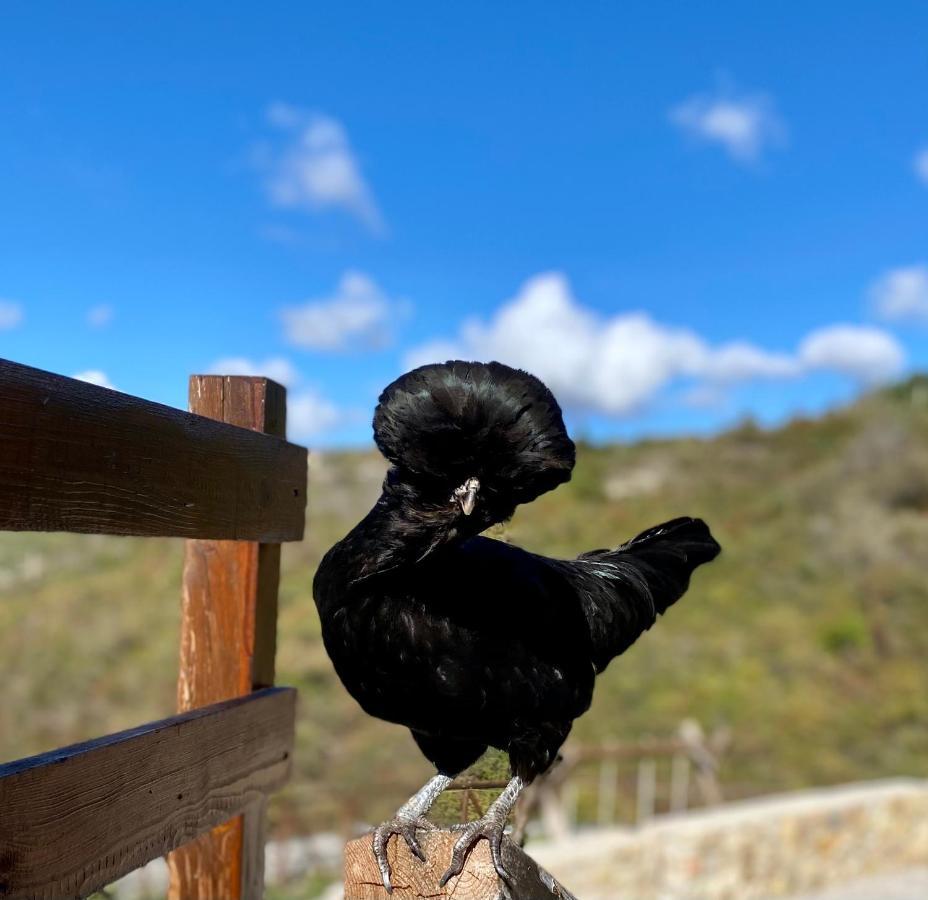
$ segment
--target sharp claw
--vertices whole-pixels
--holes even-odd
[[[504,882],[510,882],[510,876],[502,860],[502,847],[503,833],[494,826],[479,821],[475,823],[471,823],[460,829],[464,832],[454,846],[449,867],[440,880],[439,885],[443,888],[451,878],[461,874],[466,859],[473,847],[482,839],[487,839],[490,845],[492,859],[495,871]]]
[[[434,826],[425,819],[410,820],[396,818],[379,826],[373,833],[373,852],[381,874],[384,887],[388,893],[392,894],[393,889],[387,851],[390,839],[394,834],[402,837],[413,855],[423,863],[428,861],[416,836],[417,827],[426,830],[433,830]]]
[[[454,845],[449,866],[439,881],[439,886],[444,887],[450,879],[460,874],[466,859],[467,852],[470,847],[475,841],[475,836],[469,826],[465,826],[463,830],[465,832]]]
[[[380,871],[383,885],[388,894],[392,894],[393,890],[389,863],[387,858],[386,849],[391,833],[378,828],[374,833],[373,838],[373,852]]]
[[[382,861],[378,859],[378,866],[380,870],[383,886],[388,894],[393,894],[393,889],[389,865],[386,861]]]
[[[502,832],[496,830],[494,826],[487,826],[485,822],[479,820],[456,829],[463,832],[453,848],[449,867],[439,881],[439,886],[444,887],[451,878],[461,874],[467,857],[472,848],[482,839],[487,839],[491,847],[491,853],[495,869],[504,881],[509,881],[509,875],[502,863],[501,852]]]
[[[461,873],[459,871],[455,871],[453,866],[452,866],[444,873],[439,881],[439,887],[444,888],[450,879]]]
[[[414,829],[411,829],[409,833],[404,833],[403,835],[411,852],[422,862],[426,862],[426,858],[417,839],[416,838]]]

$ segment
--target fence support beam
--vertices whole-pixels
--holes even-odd
[[[185,556],[178,709],[184,711],[240,695],[273,684],[280,545],[241,541],[187,540]],[[264,805],[259,805],[169,855],[170,900],[258,900],[263,892]],[[263,378],[194,375],[189,382],[190,411],[240,427],[285,437],[286,393],[280,385]]]

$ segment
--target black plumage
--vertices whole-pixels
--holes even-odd
[[[433,786],[438,790],[491,746],[507,750],[517,783],[512,796],[552,764],[573,723],[591,704],[595,675],[632,644],[687,588],[692,570],[715,557],[720,549],[702,520],[682,517],[651,529],[613,550],[595,550],[572,560],[551,559],[480,535],[488,526],[509,519],[516,507],[570,479],[575,453],[556,400],[538,378],[500,364],[457,361],[415,369],[384,389],[374,417],[375,441],[391,464],[379,499],[366,518],[324,556],[313,584],[325,645],[343,684],[369,714],[409,727],[419,747],[444,778]],[[434,797],[415,797],[386,828],[386,836],[401,832],[416,850],[415,829]],[[492,837],[484,822],[469,838],[490,837],[499,868],[498,839],[509,804],[497,810]],[[468,844],[452,867],[459,869]]]

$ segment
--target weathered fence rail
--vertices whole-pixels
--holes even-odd
[[[634,764],[634,822],[640,825],[656,815],[659,792],[659,761],[669,775],[666,808],[667,812],[684,812],[690,805],[694,787],[701,806],[715,806],[723,801],[719,770],[721,761],[730,741],[729,729],[720,729],[707,736],[696,720],[688,719],[681,723],[674,738],[631,741],[608,740],[601,743],[568,747],[565,752],[563,769],[549,786],[541,785],[542,803],[546,799],[557,808],[547,810],[549,825],[553,814],[563,820],[556,830],[563,832],[572,827],[575,818],[576,780],[571,778],[582,768],[598,766],[596,822],[602,826],[616,822],[621,764]]]
[[[302,539],[306,499],[306,449],[285,442],[285,389],[264,378],[192,376],[189,413],[0,359],[0,529],[186,537],[178,716],[30,758],[0,765],[0,898],[82,898],[148,861],[170,851],[171,900],[253,900],[263,893],[263,833],[266,798],[289,776],[294,736],[294,690],[273,687],[280,542]]]
[[[293,742],[294,690],[274,688],[3,766],[0,788],[5,855],[0,884],[9,896],[81,897],[95,890],[246,809],[259,798],[282,786],[288,776]]]
[[[305,526],[306,450],[276,437],[254,433],[266,429],[252,425],[269,405],[279,407],[266,420],[273,434],[282,433],[284,389],[265,379],[194,375],[190,383],[193,414],[0,359],[0,530],[63,531],[108,534],[246,540],[269,542],[301,540]],[[221,413],[231,406],[242,414],[232,422]]]

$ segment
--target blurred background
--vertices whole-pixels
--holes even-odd
[[[405,730],[366,717],[340,686],[322,647],[310,587],[316,562],[375,502],[385,467],[370,441],[370,417],[380,389],[412,365],[454,357],[502,360],[540,375],[562,403],[580,451],[573,481],[525,508],[497,536],[553,556],[621,542],[649,525],[682,514],[706,517],[725,549],[677,607],[600,678],[593,710],[576,724],[560,774],[525,813],[531,852],[582,898],[799,896],[914,897],[928,894],[928,377],[928,13],[922,3],[469,4],[455,9],[428,4],[25,3],[5,2],[0,37],[0,356],[183,408],[188,373],[268,374],[289,388],[289,438],[311,447],[307,540],[284,547],[277,679],[301,690],[294,782],[272,802],[271,897],[313,897],[336,878],[343,838],[387,817],[430,773]],[[0,762],[133,725],[174,711],[181,542],[64,535],[0,534]],[[490,792],[452,795],[437,812],[447,821],[485,805]],[[123,885],[118,896],[160,896],[157,870]],[[764,856],[764,834],[790,834],[794,853]],[[484,782],[504,775],[500,759],[485,759],[473,775]],[[647,867],[670,842],[680,859]]]

